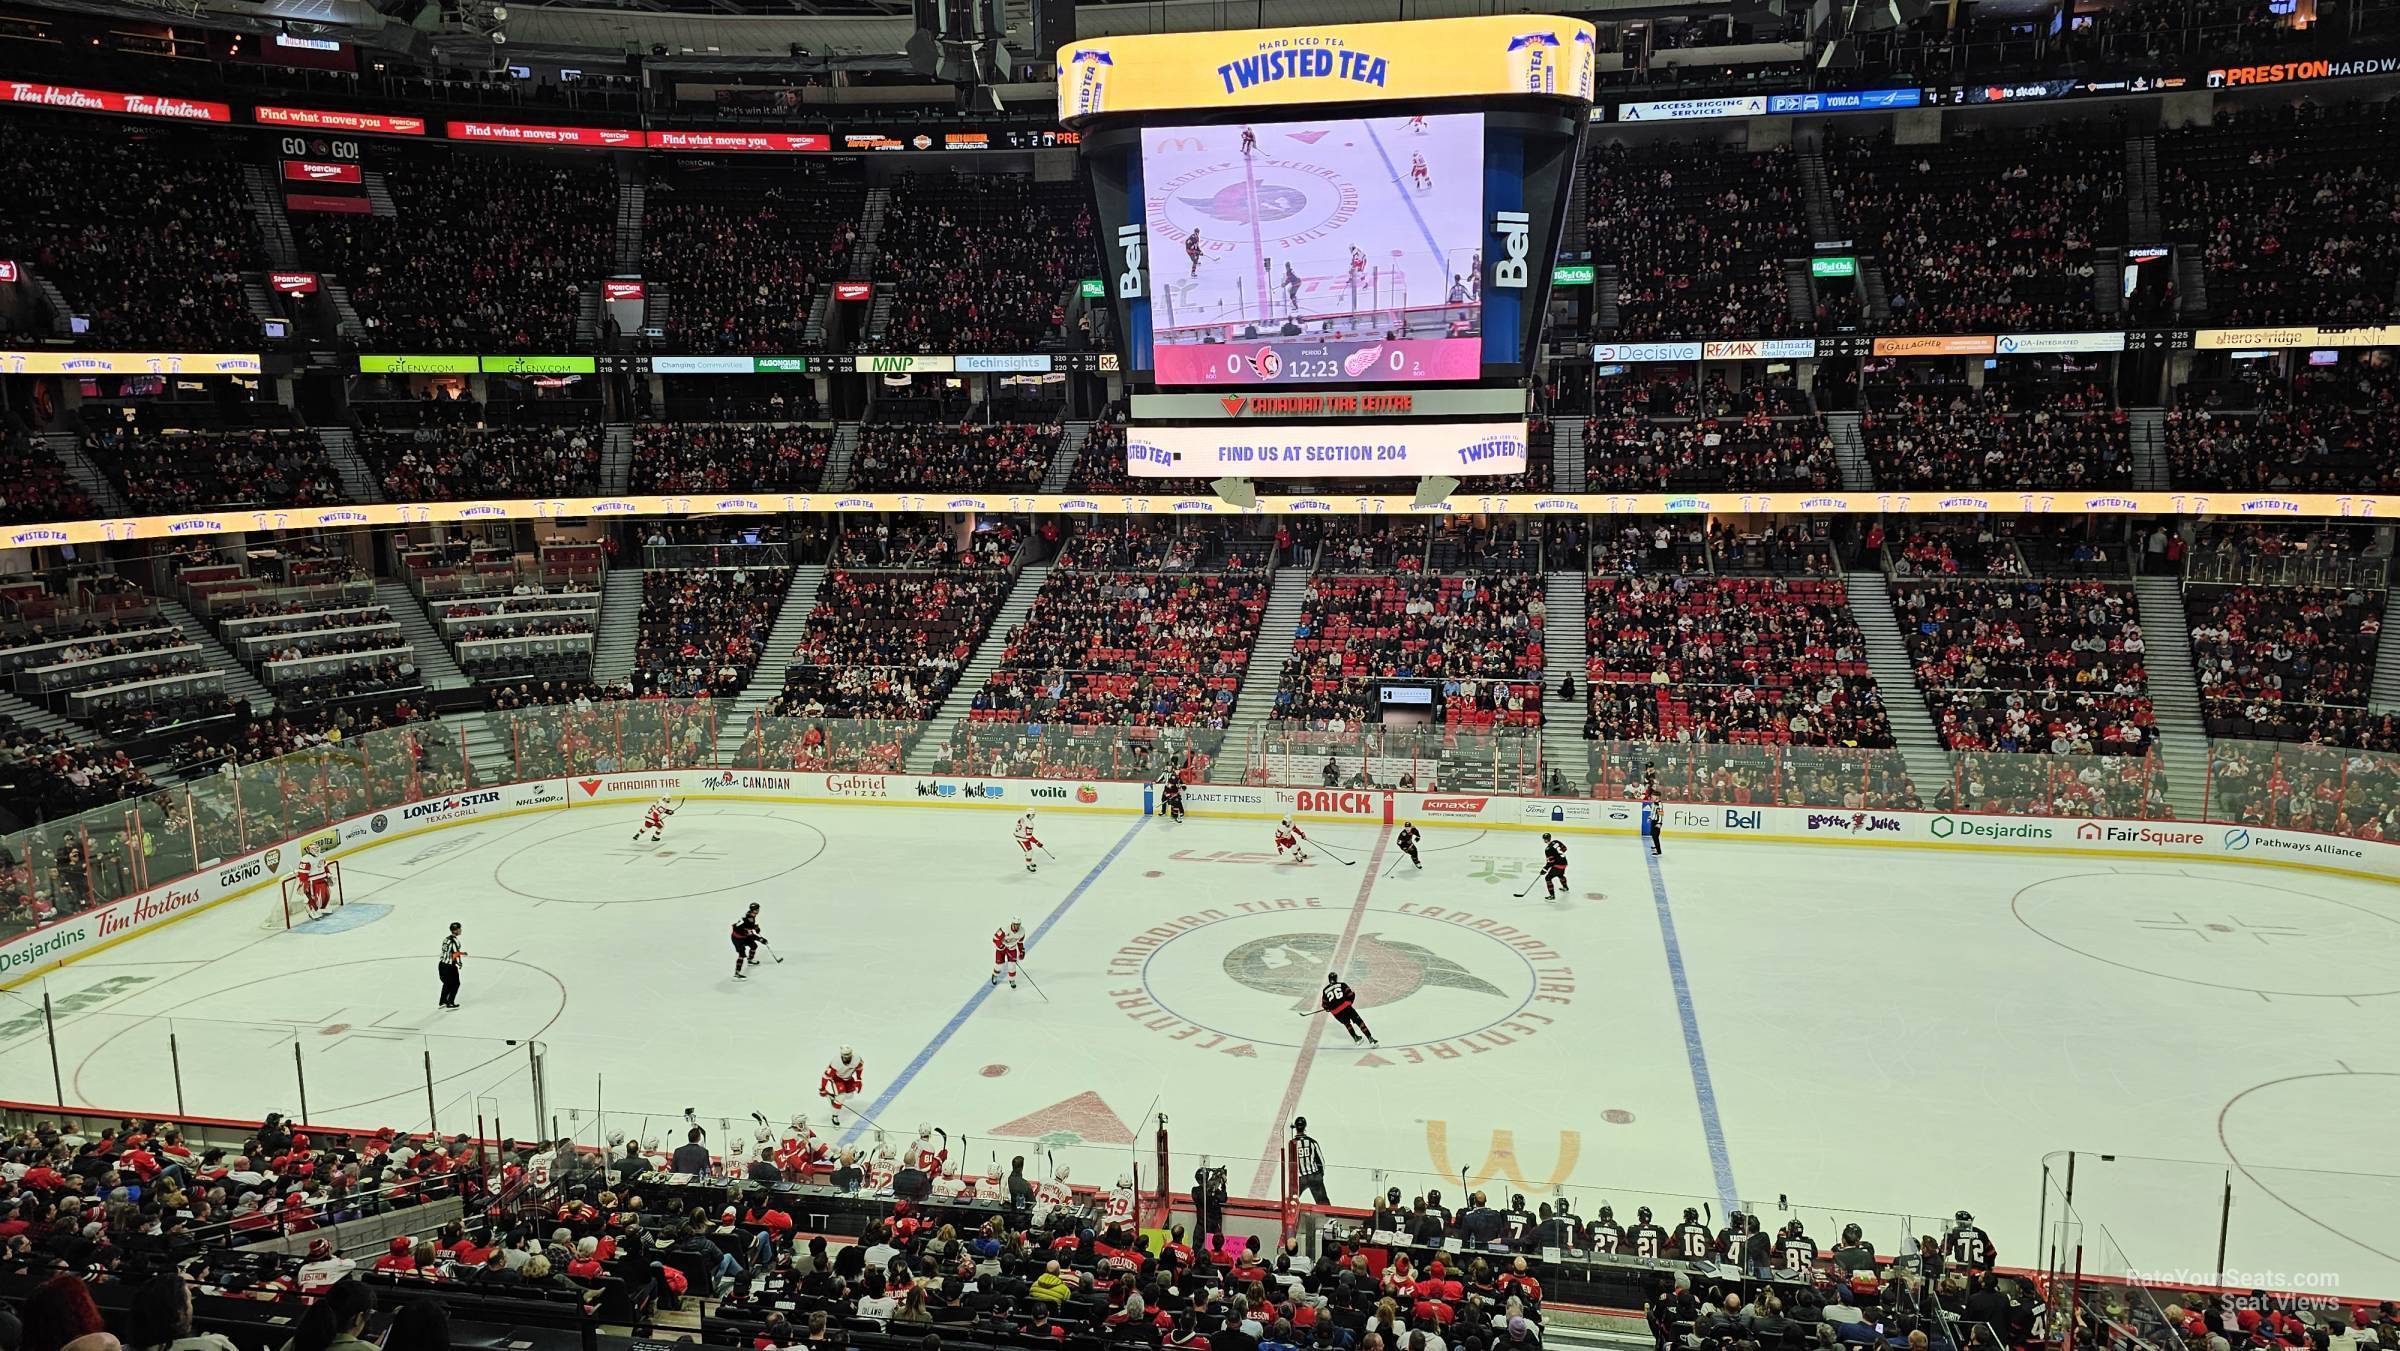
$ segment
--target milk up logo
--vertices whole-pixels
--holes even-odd
[[[1365,933],[1356,940],[1345,964],[1344,977],[1368,1008],[1390,1006],[1428,987],[1442,987],[1501,997],[1505,992],[1458,964],[1420,945]],[[1295,1009],[1313,1009],[1339,940],[1336,935],[1324,933],[1286,933],[1248,941],[1227,952],[1222,967],[1232,981],[1262,993],[1293,1000]]]

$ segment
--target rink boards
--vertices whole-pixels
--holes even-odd
[[[998,779],[888,773],[820,773],[708,769],[542,779],[476,788],[353,817],[244,855],[210,861],[192,875],[43,926],[0,942],[0,989],[11,988],[72,961],[232,899],[273,888],[296,867],[304,844],[337,858],[442,827],[526,813],[593,807],[631,808],[666,793],[698,806],[712,800],[818,805],[865,804],[959,810],[1156,814],[1157,784],[1146,782]],[[1669,845],[1697,835],[1716,840],[2247,863],[2328,872],[2387,882],[2400,880],[2400,845],[2307,832],[2218,824],[1765,806],[1668,805],[1663,828]],[[1639,830],[1639,805],[1630,802],[1522,797],[1502,794],[1193,785],[1184,795],[1193,816],[1339,822],[1378,827],[1410,820],[1430,829],[1459,827],[1630,836]]]

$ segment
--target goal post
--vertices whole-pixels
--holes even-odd
[[[326,894],[320,908],[313,909],[301,878],[296,874],[280,878],[276,905],[261,917],[261,929],[273,930],[294,928],[330,913],[344,904],[342,865],[338,860],[322,860],[316,864],[317,874],[322,878]]]

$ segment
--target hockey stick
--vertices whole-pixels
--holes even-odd
[[[1050,859],[1055,862],[1056,860],[1056,855],[1049,851],[1046,846],[1037,844],[1036,848],[1040,848],[1045,857]]]
[[[1317,845],[1321,852],[1347,867],[1356,866],[1356,860],[1343,857],[1340,853],[1321,842],[1313,841],[1303,837],[1304,843],[1312,843]]]
[[[1045,993],[1031,975],[1025,963],[1020,958],[1017,963],[1018,971],[1027,982],[1046,1003],[1050,1002]]]
[[[1514,894],[1516,898],[1524,898],[1543,880],[1541,876],[1537,876],[1527,887]]]
[[[762,938],[758,940],[759,946],[766,948],[775,963],[782,964],[785,960],[773,948],[769,941]]]

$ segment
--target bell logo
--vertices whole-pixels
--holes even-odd
[[[1144,297],[1145,290],[1143,266],[1144,262],[1143,227],[1138,224],[1129,224],[1119,228],[1117,239],[1124,261],[1124,270],[1119,274],[1117,294],[1120,299],[1135,299]]]
[[[1524,289],[1528,283],[1528,262],[1531,244],[1529,216],[1525,212],[1501,211],[1494,214],[1494,230],[1501,240],[1502,248],[1495,262],[1492,286],[1503,289]]]

